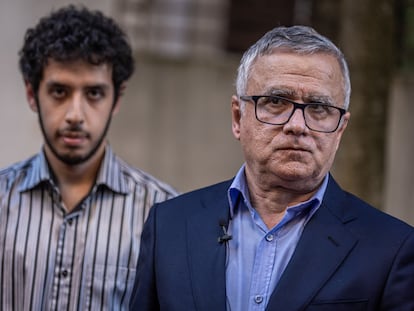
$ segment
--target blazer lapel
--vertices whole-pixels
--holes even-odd
[[[229,206],[227,198],[227,193],[228,186],[221,187],[222,191],[218,191],[204,200],[202,208],[194,207],[195,211],[187,220],[187,235],[190,276],[194,295],[196,303],[196,309],[209,311],[213,310],[218,311],[226,309],[225,269],[226,253],[226,243],[218,243],[218,237],[224,234],[220,225],[221,220],[228,222],[229,216]]]
[[[306,226],[304,230],[294,253],[268,303],[267,310],[302,310],[312,299],[318,291],[342,263],[348,254],[356,244],[358,240],[344,227],[344,222],[350,221],[353,217],[349,215],[347,219],[343,215],[339,217],[336,213],[341,214],[341,208],[345,206],[340,202],[344,194],[335,183],[330,185],[337,189],[330,189],[340,195],[335,197],[332,192],[324,200],[321,206]],[[331,206],[335,206],[336,211],[332,213]]]

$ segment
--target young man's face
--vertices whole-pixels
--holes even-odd
[[[48,157],[53,157],[68,165],[77,165],[85,162],[94,156],[103,153],[106,134],[112,117],[118,110],[118,102],[114,103],[114,88],[112,78],[112,68],[107,64],[93,65],[81,60],[66,62],[60,62],[49,60],[43,71],[43,76],[38,89],[37,97],[29,83],[26,87],[30,108],[38,113],[40,124],[45,141],[45,150]]]

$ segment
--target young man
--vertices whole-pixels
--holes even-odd
[[[167,310],[241,311],[356,310],[414,310],[414,228],[380,211],[341,189],[329,172],[350,116],[348,109],[351,88],[347,64],[341,51],[329,40],[307,26],[275,27],[244,53],[239,68],[237,82],[237,94],[232,97],[232,128],[235,138],[240,141],[245,161],[234,179],[180,196],[152,208],[143,232],[132,309],[142,311]]]
[[[27,160],[3,169],[0,174],[0,310],[124,310],[128,308],[139,250],[139,244],[143,222],[152,204],[176,195],[172,188],[141,171],[128,165],[114,154],[106,140],[106,135],[112,118],[119,110],[121,96],[127,80],[133,72],[134,66],[131,50],[124,34],[114,21],[100,13],[70,5],[42,18],[35,27],[27,31],[23,47],[20,53],[20,68],[23,75],[29,107],[38,115],[40,127],[44,138],[44,145],[40,153]]]

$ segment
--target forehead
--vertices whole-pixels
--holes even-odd
[[[105,84],[112,85],[112,66],[106,63],[95,65],[83,60],[65,61],[57,61],[53,59],[49,59],[43,69],[42,82],[48,83],[53,82],[65,84]]]
[[[276,52],[258,57],[252,65],[247,85],[247,93],[251,94],[259,92],[264,93],[270,93],[274,90],[281,89],[300,97],[315,93],[316,94],[331,97],[333,101],[342,103],[344,98],[344,82],[342,72],[339,64],[337,60],[334,56],[324,53],[308,54],[300,54],[288,52]]]

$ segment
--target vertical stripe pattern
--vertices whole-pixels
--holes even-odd
[[[107,145],[104,159],[94,187],[86,198],[70,213],[66,212],[60,200],[60,194],[52,179],[43,151],[27,160],[11,166],[0,171],[0,310],[127,310],[134,280],[142,227],[151,206],[156,202],[162,201],[177,195],[174,189],[143,172],[130,166],[115,155]]]

